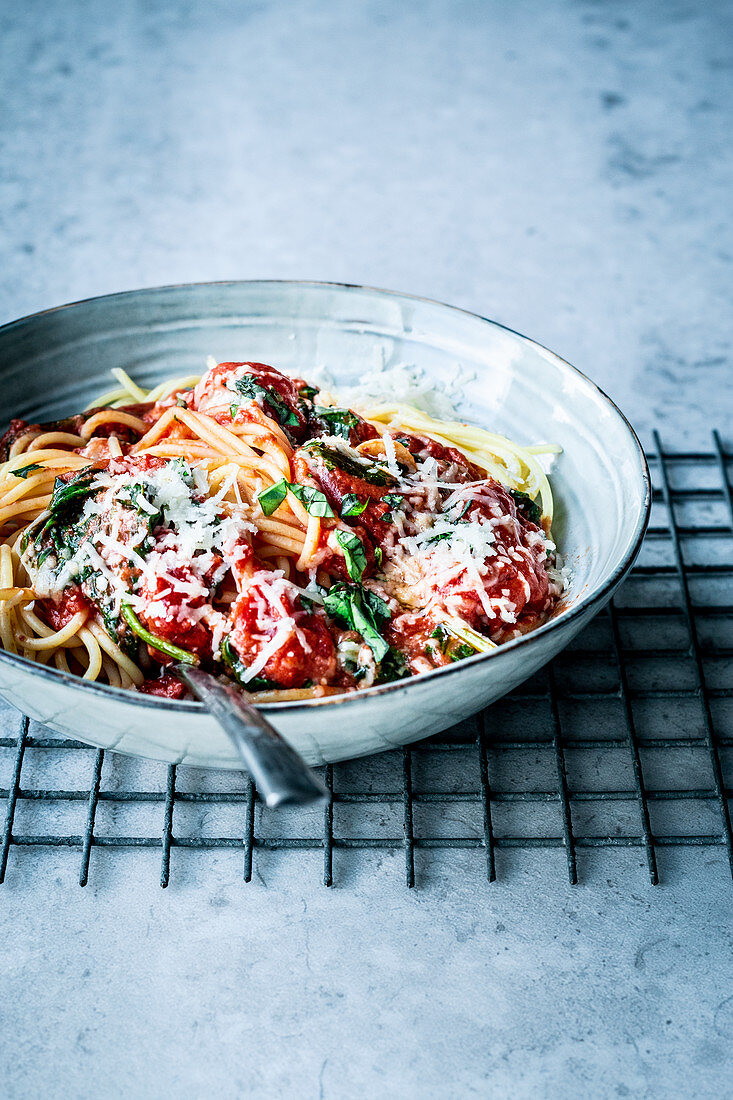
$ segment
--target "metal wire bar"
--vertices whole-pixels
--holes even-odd
[[[696,675],[698,694],[702,707],[706,743],[708,748],[714,783],[719,802],[724,839],[731,871],[733,876],[733,837],[730,814],[718,751],[714,738],[714,727],[704,668],[688,581],[681,547],[665,458],[659,433],[655,430],[653,435],[658,457],[658,466],[661,479],[663,496],[669,517],[675,564],[684,601],[685,618],[689,634]],[[726,492],[729,487],[726,479]]]
[[[104,750],[99,749],[96,753],[88,801],[88,809],[82,847],[81,864],[79,878],[79,886],[87,886],[91,851],[94,839],[94,828],[96,813],[99,797],[99,792],[104,755]]]
[[[483,802],[485,792],[481,789],[423,791],[413,789],[412,802],[421,804],[436,802]],[[333,803],[345,804],[372,803],[378,804],[403,803],[404,790],[393,791],[333,793]],[[585,801],[638,801],[637,789],[568,790],[569,803]],[[553,803],[558,801],[558,789],[514,791],[490,788],[491,802],[538,801]],[[644,790],[647,801],[678,799],[717,799],[717,791],[709,788],[667,788]],[[89,801],[89,791],[28,791],[18,790],[17,799],[57,802],[62,801]],[[110,797],[110,792],[100,792],[98,801],[119,802],[125,804],[159,802],[166,801],[166,792],[119,792]],[[241,801],[228,792],[199,794],[176,792],[175,802],[232,804]],[[545,740],[515,743],[508,746],[492,743],[491,748],[493,752],[504,749],[553,749],[552,743]],[[627,746],[626,736],[611,740],[592,740],[581,743],[584,748],[589,750],[611,746]],[[706,748],[704,741],[698,737],[697,744],[688,739],[681,743],[682,747]],[[680,747],[680,743],[666,741],[661,744],[661,750]],[[728,797],[733,799],[733,786],[725,789]],[[462,749],[471,747],[469,742],[455,746]],[[93,847],[100,841],[95,834],[91,842]],[[7,797],[7,791],[0,790],[0,797]],[[571,743],[565,741],[565,748],[574,748]],[[151,838],[155,843],[160,844],[160,838]],[[646,747],[656,747],[655,741]]]
[[[22,717],[17,741],[17,748],[11,781],[7,794],[7,803],[0,856],[0,884],[4,882],[11,841],[15,842],[12,834],[16,804],[19,790],[21,772],[26,745],[29,721],[27,717]]]
[[[723,447],[719,434],[717,430],[713,430],[712,434],[718,468],[723,487],[723,491],[729,513],[731,533],[733,533],[733,491],[728,475]]]
[[[324,864],[323,881],[325,886],[329,887],[333,885],[333,812],[334,794],[333,765],[327,765],[325,769],[324,778],[326,788],[328,792],[328,797],[324,809]]]
[[[495,835],[494,844],[497,849],[518,848],[536,849],[549,848],[565,849],[565,838],[561,836],[532,837],[515,835]],[[372,849],[404,850],[404,838],[390,837],[334,837],[334,848],[347,850]],[[691,846],[726,847],[721,833],[709,834],[657,834],[654,841],[657,847]],[[424,837],[414,837],[413,847],[417,849],[484,849],[483,836],[463,837]],[[574,836],[574,846],[584,848],[643,848],[643,838],[637,835]],[[198,850],[230,849],[235,850],[241,849],[241,839],[234,837],[181,837],[172,839],[172,848]],[[257,839],[256,847],[267,851],[290,850],[318,850],[323,848],[322,838],[270,837]],[[82,840],[81,834],[65,835],[49,835],[32,834],[14,836],[13,844],[23,847],[78,847]],[[96,836],[94,843],[96,847],[111,848],[160,848],[160,837]]]
[[[609,615],[611,625],[627,733],[641,821],[642,831],[651,883],[656,886],[659,880],[656,856],[654,849],[649,812],[647,803],[634,716],[629,696],[628,680],[621,643],[617,616],[614,601],[610,600]]]
[[[552,717],[553,734],[552,738],[558,783],[558,798],[560,803],[563,839],[565,844],[567,859],[569,880],[571,885],[576,885],[578,881],[577,874],[577,865],[573,838],[572,821],[569,798],[564,755],[561,742],[562,730],[553,668],[549,665],[548,672],[548,695]]]
[[[245,803],[246,801],[245,820],[243,876],[245,882],[250,882],[252,877],[253,864],[254,828],[255,788],[252,779],[248,776],[246,780]],[[185,797],[179,794],[179,798]]]
[[[485,711],[482,711],[478,719],[477,747],[479,756],[479,764],[481,784],[481,796],[483,811],[483,819],[484,841],[486,849],[487,867],[487,876],[490,883],[496,880],[496,872],[493,827],[491,812],[491,799],[492,795],[489,776],[488,759],[486,744],[486,720]]]
[[[406,883],[409,888],[415,887],[414,849],[415,841],[413,829],[412,763],[411,751],[409,748],[403,748],[403,804],[404,810],[403,819]]]
[[[163,826],[160,886],[165,889],[169,883],[170,873],[170,855],[172,843],[172,828],[175,797],[176,765],[168,765]]]

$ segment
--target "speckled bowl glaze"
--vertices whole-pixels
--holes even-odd
[[[307,377],[315,365],[324,365],[336,379],[348,385],[377,364],[419,364],[431,378],[447,378],[460,366],[470,375],[461,410],[466,419],[526,443],[551,440],[564,448],[551,477],[557,506],[554,534],[573,575],[557,617],[540,629],[495,651],[416,678],[333,699],[267,705],[262,709],[311,765],[391,749],[438,732],[503,696],[552,658],[602,608],[633,563],[641,544],[650,508],[649,476],[643,452],[628,422],[608,398],[581,373],[543,347],[487,319],[428,300],[359,286],[266,281],[187,285],[140,290],[88,300],[27,317],[0,328],[0,377],[6,402],[1,419],[49,420],[79,409],[109,386],[109,368],[124,367],[142,386],[151,387],[166,376],[202,372],[205,359],[263,361]],[[240,766],[227,738],[198,703],[166,701],[84,681],[0,651],[0,692],[12,704],[57,732],[112,750],[190,765],[235,768]]]

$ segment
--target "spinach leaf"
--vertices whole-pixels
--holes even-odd
[[[93,482],[97,471],[95,467],[90,466],[84,468],[72,478],[67,480],[56,477],[51,499],[49,505],[49,511],[54,521],[61,523],[68,523],[80,513],[82,503],[94,492]]]
[[[27,479],[28,475],[32,472],[40,470],[44,468],[41,464],[31,463],[23,467],[12,471],[11,472],[16,478]]]
[[[309,451],[321,460],[327,469],[337,469],[354,477],[375,485],[383,486],[396,484],[397,479],[386,470],[375,463],[364,459],[356,454],[348,454],[329,446],[318,440],[313,440],[306,443],[303,448]]]
[[[351,429],[359,427],[360,418],[350,410],[338,408],[315,406],[316,417],[327,427],[329,435],[341,437],[349,441]]]
[[[264,404],[268,406],[274,418],[281,426],[298,426],[300,422],[294,411],[290,408],[281,396],[271,387],[266,387],[256,381],[252,375],[248,374],[235,381],[234,386],[238,393],[246,399],[252,401],[261,398]]]
[[[227,673],[230,677],[249,691],[273,690],[279,686],[275,682],[264,677],[254,677],[248,680],[244,678],[247,672],[247,668],[232,645],[229,637],[226,637],[220,646],[220,657]]]
[[[349,577],[354,581],[360,580],[367,565],[367,556],[362,542],[355,534],[339,530],[336,534],[336,538],[343,551]]]

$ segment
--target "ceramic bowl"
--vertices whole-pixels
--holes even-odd
[[[349,384],[377,364],[418,364],[431,379],[451,378],[460,368],[467,377],[460,412],[468,420],[526,443],[552,440],[564,448],[551,476],[557,507],[554,534],[573,576],[557,615],[543,627],[497,650],[412,679],[330,699],[265,705],[264,712],[311,765],[377,752],[427,737],[478,711],[518,685],[559,652],[607,601],[632,564],[641,545],[650,507],[648,470],[640,444],[623,415],[590,380],[544,347],[489,320],[445,305],[407,295],[348,285],[264,281],[186,285],[141,290],[88,300],[33,315],[0,328],[0,381],[5,398],[4,419],[50,420],[83,408],[97,394],[109,388],[109,368],[124,367],[140,385],[151,387],[167,376],[202,372],[207,354],[221,360],[263,361],[307,378],[315,366],[325,366],[339,382]],[[197,766],[238,767],[230,742],[197,702],[167,701],[86,682],[0,650],[0,693],[20,710],[58,732],[112,750]]]

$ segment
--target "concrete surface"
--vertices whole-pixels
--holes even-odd
[[[726,1],[426,2],[187,3],[13,0],[0,9],[3,105],[0,115],[0,204],[4,262],[0,271],[0,320],[70,300],[143,285],[204,279],[298,277],[364,282],[424,294],[481,312],[539,339],[591,375],[619,402],[646,439],[656,423],[669,443],[703,444],[713,424],[731,440],[731,87],[733,8]],[[316,1097],[719,1097],[732,1095],[733,984],[730,877],[722,850],[663,852],[663,886],[650,888],[638,852],[584,853],[584,884],[566,887],[560,853],[514,854],[499,884],[487,885],[478,853],[439,857],[417,892],[404,889],[400,855],[364,854],[331,892],[319,885],[319,854],[262,855],[254,883],[241,884],[241,854],[176,853],[171,887],[159,890],[157,852],[95,852],[87,890],[75,886],[79,852],[12,851],[7,883],[0,889],[0,1092],[7,1097],[237,1096]]]

